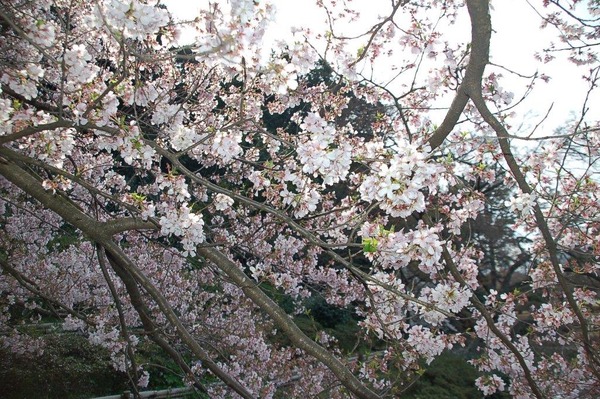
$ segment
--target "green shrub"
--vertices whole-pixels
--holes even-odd
[[[439,357],[428,366],[421,377],[401,396],[408,399],[478,399],[484,397],[475,385],[475,381],[479,375],[476,369],[468,363],[466,358],[453,353],[445,353]],[[505,393],[497,393],[487,398],[500,399],[509,398],[509,395]]]
[[[102,348],[90,344],[85,338],[75,334],[44,335],[45,346],[43,354],[35,357],[15,355],[0,347],[0,390],[3,399],[17,399],[28,398],[49,399],[57,398],[74,399],[113,394],[127,389],[127,376],[112,369],[107,351]]]

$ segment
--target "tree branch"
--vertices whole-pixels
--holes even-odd
[[[145,304],[140,291],[135,281],[130,274],[109,259],[112,267],[115,272],[123,282],[131,301],[132,305],[138,314],[146,332],[155,343],[161,347],[189,377],[194,380],[194,386],[202,392],[208,392],[204,386],[197,378],[180,353],[169,344],[160,333],[151,317],[151,312]],[[120,302],[115,288],[104,266],[106,254],[103,248],[98,244],[98,260],[101,266],[104,275],[111,288],[111,292],[116,302],[124,332],[126,334],[124,317],[122,315],[123,311],[119,307]],[[127,336],[128,345],[129,340]]]
[[[472,92],[481,91],[481,84],[483,75],[485,68],[489,61],[489,48],[492,28],[488,0],[466,0],[471,22],[471,52],[469,60],[462,83],[460,85],[448,111],[442,123],[433,133],[428,142],[432,151],[439,147],[455,127],[459,118],[467,104],[469,97]]]
[[[214,248],[204,247],[199,247],[196,252],[212,262],[239,286],[247,297],[268,314],[285,333],[295,346],[303,350],[324,364],[333,372],[343,385],[360,398],[371,399],[379,399],[380,396],[365,386],[351,373],[345,365],[334,356],[304,334],[281,308],[272,300],[251,280],[245,274],[239,267],[218,250]]]
[[[53,211],[60,216],[67,222],[79,229],[94,242],[101,245],[106,251],[109,260],[129,273],[144,289],[153,299],[167,319],[176,330],[180,338],[203,363],[207,368],[237,393],[245,399],[254,399],[253,395],[235,379],[222,370],[199,345],[183,325],[168,302],[160,292],[149,280],[131,261],[121,249],[113,240],[110,234],[102,228],[102,224],[88,216],[67,199],[60,195],[51,193],[45,190],[39,181],[13,162],[0,162],[0,175],[40,202],[45,207]]]
[[[7,273],[14,277],[18,282],[24,288],[48,302],[53,303],[71,315],[81,320],[88,325],[96,325],[93,321],[89,320],[86,316],[76,311],[46,294],[36,287],[36,284],[10,265],[7,261],[0,259],[0,267]]]

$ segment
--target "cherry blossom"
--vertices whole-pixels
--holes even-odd
[[[494,12],[486,0],[376,3],[377,19],[352,2],[316,1],[314,14],[328,23],[327,31],[302,25],[270,45],[264,38],[277,13],[268,1],[216,1],[200,5],[199,14],[177,17],[170,4],[153,1],[99,0],[95,2],[49,0],[8,3],[0,12],[2,63],[0,78],[0,286],[0,345],[34,360],[45,348],[21,326],[40,324],[43,316],[109,350],[113,367],[128,374],[134,391],[152,384],[152,372],[137,364],[136,350],[151,340],[179,366],[183,382],[213,397],[286,397],[385,398],[401,393],[442,353],[468,343],[469,359],[479,372],[475,385],[487,396],[503,390],[515,397],[597,397],[600,388],[598,326],[600,208],[598,195],[599,125],[593,99],[598,89],[597,22],[598,4],[554,1],[532,2],[543,26],[557,27],[554,44],[538,52],[539,69],[563,55],[582,68],[577,77],[586,85],[578,113],[554,132],[526,119],[519,93],[531,93],[549,76],[514,70],[509,60],[489,58],[497,44]],[[366,359],[354,356],[332,328],[300,329],[315,303],[349,314],[356,332],[356,347],[369,352]],[[468,20],[471,36],[455,37],[447,30]]]

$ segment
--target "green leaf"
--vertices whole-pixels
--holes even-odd
[[[390,230],[385,229],[383,225],[382,225],[379,227],[380,231],[380,235],[384,237],[388,236],[389,234],[394,233],[395,229],[395,226],[392,225],[390,229]]]
[[[363,56],[365,52],[365,50],[366,50],[364,46],[361,46],[357,51],[357,57],[359,58]]]
[[[362,243],[363,247],[363,251],[367,253],[371,253],[376,252],[377,248],[377,239],[373,238],[363,238]]]
[[[146,198],[146,196],[138,193],[132,193],[131,196],[134,200],[134,201],[139,202],[143,202]]]

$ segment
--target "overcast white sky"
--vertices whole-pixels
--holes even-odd
[[[586,71],[567,62],[556,61],[547,65],[541,65],[534,60],[533,54],[546,46],[552,39],[552,29],[541,30],[539,17],[525,0],[493,0],[492,23],[494,30],[491,47],[491,61],[526,75],[530,75],[537,71],[552,77],[548,85],[540,81],[526,102],[519,107],[519,113],[526,126],[535,126],[550,106],[554,104],[551,115],[538,133],[545,135],[552,134],[553,130],[570,118],[571,113],[580,111],[587,88],[580,77]],[[313,1],[303,0],[272,0],[277,8],[277,17],[268,34],[272,41],[291,36],[290,32],[291,26],[307,26],[315,30],[325,30],[325,17],[322,11],[312,6]],[[361,21],[343,28],[346,34],[362,32],[375,23],[379,14],[384,15],[390,8],[390,0],[353,0],[353,6],[360,9]],[[198,9],[206,7],[208,0],[162,0],[175,15],[184,18],[189,18],[197,14]],[[442,40],[468,42],[470,34],[469,22],[465,15],[464,21],[459,20],[457,24],[449,28]],[[506,80],[506,88],[514,92],[516,99],[522,96],[526,80]],[[596,108],[600,107],[600,95],[596,93],[589,104]],[[384,64],[378,73],[385,74],[388,69]],[[265,50],[269,49],[269,44],[265,43]],[[509,74],[505,72],[504,75],[508,78]]]

